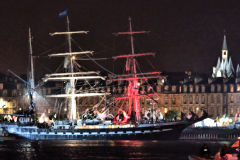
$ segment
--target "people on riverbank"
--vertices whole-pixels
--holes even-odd
[[[206,143],[204,143],[201,148],[200,151],[200,156],[206,158],[210,157],[210,152],[209,148]]]
[[[223,158],[229,151],[229,150],[226,144],[225,143],[220,152],[220,156]]]

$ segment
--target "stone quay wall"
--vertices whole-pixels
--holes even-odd
[[[208,127],[200,127],[198,128],[187,128],[181,133],[180,140],[203,140],[220,141],[236,141],[240,135],[240,129],[233,128],[235,129],[231,129],[224,127],[216,127],[212,128]]]

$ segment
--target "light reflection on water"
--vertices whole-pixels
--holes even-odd
[[[99,141],[95,140],[89,141],[85,140],[81,141],[72,140],[66,141],[39,141],[17,140],[12,141],[0,141],[0,154],[1,160],[10,159],[25,159],[29,160],[34,159],[41,159],[45,160],[50,159],[61,159],[65,160],[74,159],[132,159],[158,159],[162,160],[167,159],[171,159],[186,160],[189,154],[196,154],[198,153],[203,142],[171,141],[131,141],[127,140],[109,141]],[[207,142],[212,152],[217,152],[222,144],[219,142]]]

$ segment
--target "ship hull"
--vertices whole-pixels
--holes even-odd
[[[9,133],[14,135],[20,137],[32,140],[161,140],[178,139],[183,129],[192,124],[188,122],[169,122],[171,123],[156,124],[148,125],[141,125],[137,127],[121,128],[122,127],[116,128],[112,128],[90,129],[40,129],[36,127],[32,126],[20,126],[14,125],[10,126],[5,126]]]

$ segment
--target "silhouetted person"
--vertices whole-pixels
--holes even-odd
[[[203,112],[203,117],[208,117],[208,113],[204,110],[202,110]]]
[[[185,120],[186,118],[186,117],[185,113],[181,112],[181,120]]]
[[[190,112],[192,116],[191,120],[195,120],[197,117],[197,115],[192,111],[190,111]]]
[[[223,157],[228,153],[228,148],[226,144],[225,143],[220,152],[220,156]]]
[[[200,156],[205,157],[206,158],[210,156],[210,151],[208,146],[206,145],[208,144],[203,144],[203,145],[200,150]]]

